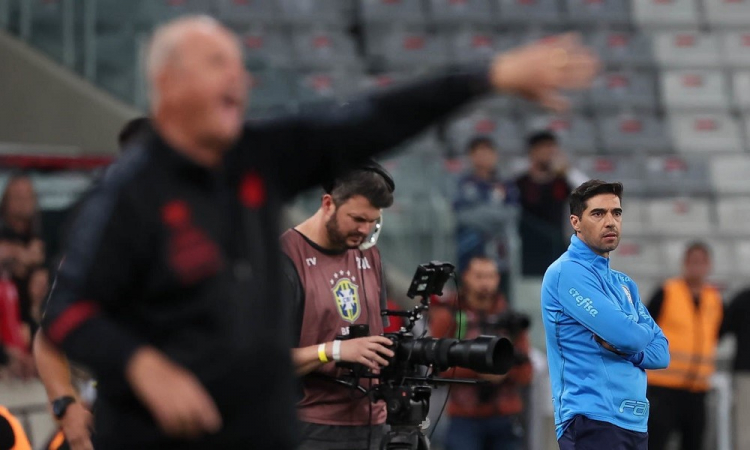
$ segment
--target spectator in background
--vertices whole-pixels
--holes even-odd
[[[29,328],[26,332],[29,337],[36,329],[37,325],[34,321],[31,314],[31,305],[28,293],[28,280],[32,268],[45,263],[45,246],[40,238],[41,226],[36,195],[31,178],[26,175],[15,175],[10,178],[0,201],[0,245],[3,249],[0,253],[0,265],[4,266],[10,273],[18,291],[20,313],[22,322]]]
[[[750,428],[746,425],[750,423],[750,326],[750,287],[739,293],[729,304],[722,325],[721,334],[734,334],[736,338],[736,351],[733,364],[733,376],[735,409],[734,413],[735,449],[741,450],[750,449]]]
[[[6,407],[0,405],[0,450],[31,450],[32,448],[21,424],[16,417],[11,414]]]
[[[507,273],[509,265],[509,256],[508,233],[516,227],[518,216],[517,204],[518,200],[515,186],[501,181],[496,170],[498,162],[498,151],[494,142],[489,137],[479,136],[471,139],[467,150],[471,165],[471,170],[458,181],[457,197],[452,201],[458,224],[457,231],[458,269],[459,273],[465,269],[472,258],[478,255],[490,255],[496,259],[500,272]]]
[[[483,335],[505,335],[513,342],[516,352],[516,364],[506,375],[480,374],[466,368],[455,368],[443,373],[448,377],[480,379],[490,381],[489,385],[476,386],[456,385],[451,387],[448,409],[448,413],[451,418],[446,437],[446,450],[513,450],[521,448],[523,440],[522,413],[524,407],[521,394],[521,388],[529,385],[532,377],[532,368],[528,355],[530,348],[528,332],[528,318],[510,312],[505,296],[498,291],[501,276],[493,259],[475,255],[469,261],[463,275],[462,297],[463,305],[454,300],[449,306],[437,306],[430,312],[430,327],[433,337],[471,339]]]
[[[567,166],[556,136],[550,131],[540,131],[530,135],[527,140],[527,146],[530,165],[528,171],[517,178],[516,185],[519,192],[522,211],[520,222],[520,234],[522,243],[523,275],[540,276],[544,274],[548,266],[560,256],[566,249],[564,214],[568,204],[568,198],[572,190],[568,179]]]
[[[715,369],[715,354],[723,313],[723,305],[721,296],[717,289],[707,283],[711,268],[711,259],[709,247],[700,241],[687,246],[684,255],[683,273],[681,277],[668,280],[653,296],[648,307],[650,314],[662,329],[669,342],[670,363],[666,370],[648,372],[648,397],[651,404],[651,414],[649,420],[649,449],[654,450],[666,449],[671,432],[676,430],[681,437],[683,450],[698,450],[702,448],[706,417],[705,405],[706,393],[710,388],[709,380]]]

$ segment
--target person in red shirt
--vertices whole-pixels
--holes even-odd
[[[524,407],[520,391],[523,386],[529,385],[532,377],[532,368],[528,355],[530,344],[528,333],[528,319],[511,311],[505,298],[498,290],[501,278],[496,264],[491,258],[476,256],[470,260],[462,277],[463,282],[460,303],[455,299],[444,306],[433,307],[430,314],[430,327],[433,337],[471,339],[481,335],[504,335],[513,341],[516,354],[514,367],[506,375],[493,375],[481,374],[465,368],[451,368],[442,375],[447,377],[476,379],[488,382],[480,385],[455,385],[451,387],[447,413],[451,418],[446,437],[446,450],[513,450],[521,448],[523,433],[522,422],[520,417]]]

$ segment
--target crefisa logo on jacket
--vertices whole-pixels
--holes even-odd
[[[343,319],[348,322],[353,323],[360,317],[361,311],[361,305],[358,293],[358,285],[354,284],[356,281],[356,277],[352,276],[350,271],[345,271],[341,270],[334,273],[330,281],[338,312]]]
[[[591,299],[587,297],[583,297],[575,288],[570,288],[569,293],[574,299],[577,305],[582,308],[587,312],[594,318],[598,313],[598,309],[594,308],[593,303]]]

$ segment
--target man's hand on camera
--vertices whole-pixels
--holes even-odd
[[[365,337],[341,341],[341,360],[348,362],[359,363],[374,371],[376,371],[388,365],[387,361],[384,357],[390,358],[394,356],[394,352],[387,347],[392,345],[392,341],[386,337],[380,336],[369,336]]]
[[[500,91],[518,95],[539,103],[546,107],[559,112],[567,108],[569,104],[560,91],[588,88],[599,71],[599,60],[592,52],[581,44],[579,36],[571,33],[552,37],[498,55],[492,63],[490,71],[490,79],[494,87]]]
[[[136,351],[129,362],[126,371],[127,378],[137,396],[149,410],[163,431],[169,436],[186,439],[195,438],[206,433],[214,433],[219,431],[222,425],[221,416],[212,398],[194,375],[171,361],[159,351],[149,347],[145,347]]]
[[[93,450],[93,446],[90,437],[91,430],[93,425],[92,414],[81,404],[77,402],[71,404],[66,408],[65,413],[60,421],[63,433],[68,444],[71,450]]]
[[[480,374],[482,373],[478,374],[479,379],[490,382],[493,384],[499,384],[501,383],[507,378],[508,374],[496,375],[498,374]]]

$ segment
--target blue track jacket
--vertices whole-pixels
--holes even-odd
[[[610,269],[610,260],[596,254],[578,237],[573,236],[568,250],[548,268],[543,279],[541,302],[546,337],[557,437],[561,437],[569,421],[577,415],[608,422],[625,429],[640,432],[647,432],[649,403],[646,397],[647,379],[645,369],[663,369],[669,365],[668,340],[641,302],[636,284],[626,274]],[[605,348],[595,340],[595,334],[608,343],[625,355],[619,355]]]

